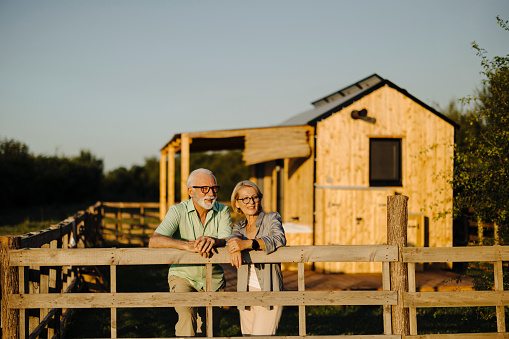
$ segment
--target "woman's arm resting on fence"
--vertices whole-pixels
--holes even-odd
[[[249,249],[253,249],[253,240],[257,242],[258,242],[258,248],[263,250],[264,248],[265,250],[265,244],[262,239],[250,239],[244,240],[237,238],[231,238],[228,242],[228,249],[230,254],[235,252],[236,251],[240,251]]]
[[[244,240],[237,238],[231,238],[228,242],[228,250],[230,254],[230,259],[231,265],[237,267],[235,268],[240,268],[242,264],[242,257],[241,250],[248,250],[253,249],[253,241],[258,243],[257,249],[265,249],[265,245],[262,239],[252,239]]]

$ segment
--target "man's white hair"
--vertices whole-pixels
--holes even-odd
[[[211,175],[216,183],[217,185],[217,181],[216,178],[210,170],[204,168],[200,168],[195,170],[190,173],[186,183],[187,187],[189,188],[193,186],[195,175],[201,173],[205,173]]]

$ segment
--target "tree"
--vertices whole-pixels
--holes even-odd
[[[34,160],[29,151],[29,147],[25,144],[12,139],[5,139],[0,141],[0,185],[2,193],[0,195],[0,208],[19,205],[26,203],[27,199],[32,197],[33,193],[33,188],[30,184],[34,176],[33,164]]]
[[[2,191],[0,195],[0,207],[28,207],[32,206],[74,202],[85,203],[91,203],[98,200],[103,173],[103,162],[95,157],[91,152],[82,150],[79,156],[73,157],[34,155],[30,153],[27,145],[16,140],[1,140],[0,145],[0,176]]]
[[[474,110],[468,118],[471,126],[475,125],[479,127],[479,133],[467,135],[462,146],[457,148],[455,159],[455,170],[454,187],[456,192],[455,199],[455,207],[457,211],[470,207],[474,210],[478,219],[485,222],[496,222],[504,232],[509,220],[509,196],[506,191],[509,186],[509,55],[502,57],[497,56],[492,59],[488,59],[486,51],[473,41],[472,46],[476,51],[481,60],[483,78],[483,89],[474,96],[464,98],[465,102],[474,104]],[[508,22],[497,17],[498,24],[504,29],[509,31]]]
[[[135,165],[128,169],[121,167],[107,173],[104,179],[102,190],[101,199],[107,201],[123,201],[138,202],[157,201],[159,198],[159,161],[154,157],[145,158],[145,164],[142,166]]]
[[[446,108],[441,110],[446,116],[457,123],[459,127],[455,132],[455,146],[457,150],[461,150],[465,148],[468,139],[479,137],[481,132],[482,126],[479,121],[475,119],[473,111],[468,109],[464,110],[465,109],[458,108],[457,100],[452,100]]]

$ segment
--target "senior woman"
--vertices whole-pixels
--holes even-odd
[[[276,212],[264,213],[262,205],[262,194],[260,190],[253,182],[246,180],[238,183],[234,189],[231,198],[232,206],[236,212],[244,215],[245,219],[234,224],[231,236],[228,239],[228,248],[232,265],[238,268],[237,281],[237,291],[283,291],[283,279],[280,264],[254,264],[242,265],[241,250],[263,250],[268,254],[274,252],[280,247],[286,245],[286,240],[280,214]],[[246,336],[275,335],[281,315],[282,306],[240,306],[239,309],[242,335]]]

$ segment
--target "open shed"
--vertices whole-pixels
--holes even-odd
[[[191,152],[237,149],[243,150],[243,159],[250,168],[251,178],[264,193],[264,207],[266,211],[278,211],[282,215],[289,245],[362,245],[386,243],[387,208],[386,199],[387,195],[402,194],[409,197],[408,244],[418,246],[448,247],[453,243],[452,216],[446,212],[452,210],[452,188],[450,184],[453,168],[454,122],[388,80],[374,74],[362,80],[313,102],[312,108],[291,118],[277,126],[258,128],[197,132],[176,134],[161,150],[161,172],[160,208],[162,219],[168,207],[175,203],[175,153],[181,152],[181,196],[183,200],[188,198],[185,182],[189,173],[189,156]],[[358,273],[381,272],[381,263],[315,263],[315,270],[327,273]]]

